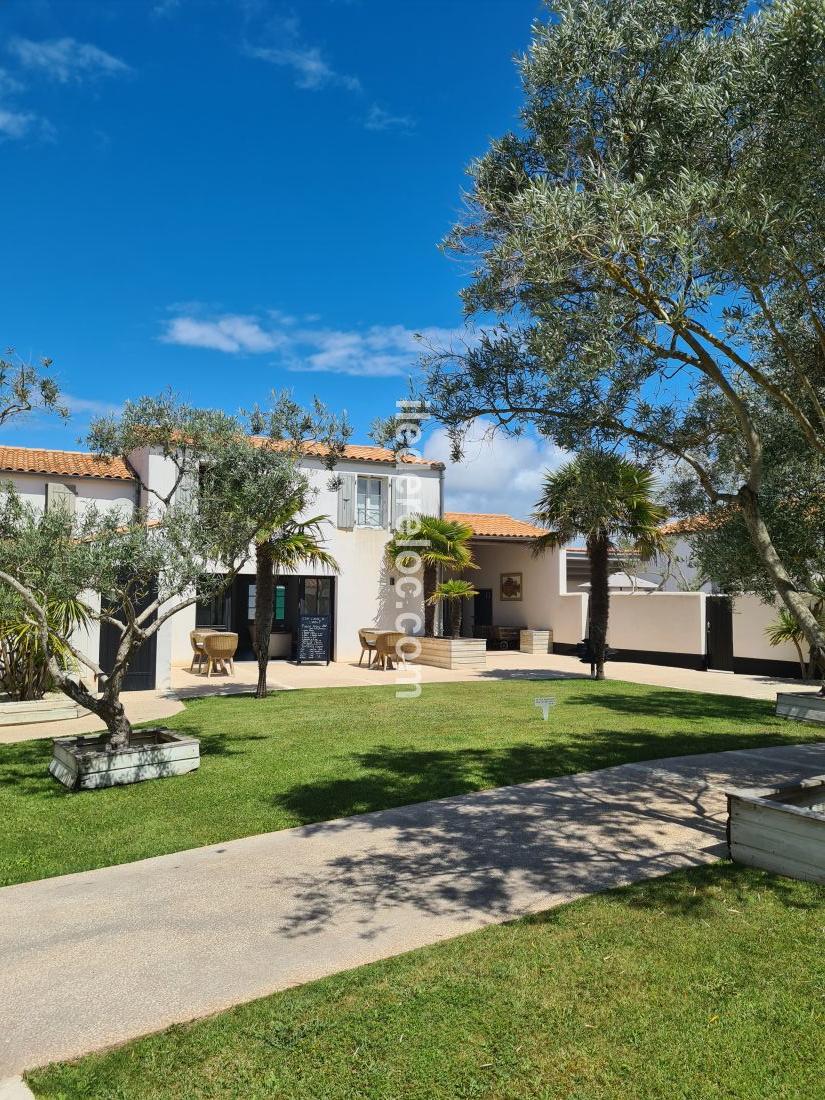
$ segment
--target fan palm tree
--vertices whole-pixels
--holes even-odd
[[[793,644],[796,650],[803,680],[813,677],[817,670],[817,655],[812,649],[808,661],[804,656],[805,635],[795,616],[786,607],[779,607],[776,620],[765,629],[765,633],[771,646],[778,646],[789,642]],[[814,597],[811,608],[818,620],[825,625],[825,584],[820,578],[810,581],[809,588]],[[825,684],[819,693],[825,695]]]
[[[477,596],[478,592],[468,580],[457,579],[449,579],[438,584],[434,592],[428,599],[428,603],[435,605],[441,602],[448,602],[452,608],[451,623],[451,637],[457,639],[461,637],[462,614],[462,604],[464,599]]]
[[[329,521],[329,516],[321,515],[302,520],[296,518],[302,499],[296,496],[275,527],[256,542],[255,647],[258,665],[257,699],[264,699],[267,694],[267,671],[269,660],[269,647],[274,611],[275,584],[280,573],[294,573],[300,567],[307,565],[322,567],[334,572],[338,571],[338,562],[324,547],[323,524]]]
[[[534,541],[535,554],[564,545],[576,538],[584,538],[590,566],[589,648],[595,678],[603,680],[609,609],[609,552],[620,539],[628,543],[641,561],[648,560],[664,545],[659,527],[667,519],[667,510],[654,501],[655,481],[650,472],[620,455],[589,449],[545,477],[543,491],[533,517],[549,531]]]
[[[434,636],[435,606],[432,600],[438,581],[439,568],[454,573],[476,568],[469,542],[473,534],[472,529],[466,524],[436,516],[421,514],[412,518],[404,533],[396,534],[387,545],[387,554],[391,562],[406,567],[414,565],[418,554],[423,565],[423,591],[425,603],[425,636]]]

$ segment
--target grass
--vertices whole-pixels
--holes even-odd
[[[397,700],[392,687],[284,692],[260,703],[249,696],[197,699],[167,724],[202,739],[202,764],[197,773],[98,792],[69,793],[47,775],[50,741],[27,742],[0,747],[0,818],[4,826],[0,851],[0,885],[120,863],[262,832],[441,797],[651,758],[821,739],[821,731],[773,717],[769,703],[621,683],[568,680],[541,683],[522,681],[428,685],[418,700]],[[532,700],[549,691],[559,700],[545,724]]]
[[[247,1100],[433,1100],[482,1097],[488,1100],[612,1100],[623,1095],[638,1100],[728,1100],[806,1098],[821,1094],[825,1057],[825,889],[721,863],[608,893],[534,917],[480,932],[262,999],[210,1018],[144,1038],[119,1049],[30,1073],[26,1080],[42,1100],[152,1100],[243,1097]]]

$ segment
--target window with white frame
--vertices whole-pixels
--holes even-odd
[[[356,521],[358,526],[382,527],[383,503],[383,495],[386,491],[386,481],[381,478],[365,476],[359,476],[357,484],[357,498]]]

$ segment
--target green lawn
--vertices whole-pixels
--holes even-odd
[[[168,724],[201,738],[203,758],[198,773],[105,791],[70,794],[48,776],[49,741],[0,746],[1,885],[102,866],[350,814],[648,758],[821,739],[822,731],[774,718],[768,703],[620,683],[567,680],[540,683],[521,681],[427,685],[419,700],[397,700],[392,687],[284,692],[261,703],[247,696],[195,700]],[[550,692],[559,700],[546,724],[533,704],[534,697]]]
[[[705,1100],[809,1098],[821,1094],[825,1063],[825,889],[721,863],[601,895],[527,919],[483,931],[265,998],[191,1025],[179,1026],[104,1054],[34,1072],[27,1078],[37,1098],[152,1100],[243,1097],[247,1100],[430,1100],[483,1097],[489,1100]]]

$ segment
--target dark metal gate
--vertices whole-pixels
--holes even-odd
[[[720,671],[733,671],[734,661],[732,618],[732,602],[730,596],[718,595],[709,595],[706,600],[707,660],[708,669]]]

